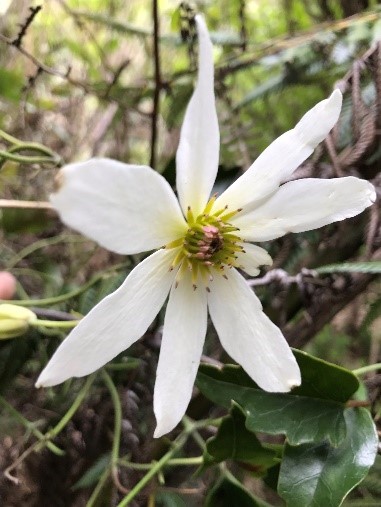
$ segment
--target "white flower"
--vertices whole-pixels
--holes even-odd
[[[309,111],[294,128],[275,140],[242,176],[218,197],[210,196],[218,168],[219,152],[219,130],[215,106],[212,46],[203,17],[196,16],[199,39],[199,68],[197,85],[186,111],[177,156],[177,186],[179,201],[164,178],[149,167],[129,165],[106,159],[94,159],[65,166],[60,173],[60,188],[50,199],[64,222],[110,250],[124,255],[157,249],[131,272],[121,287],[94,307],[59,347],[37,381],[36,386],[53,386],[71,377],[82,377],[101,367],[143,335],[169,295],[154,394],[154,409],[157,421],[156,438],[175,428],[185,412],[190,399],[207,329],[207,307],[224,349],[266,391],[285,392],[300,384],[300,371],[291,351],[281,332],[262,311],[261,303],[236,268],[240,268],[250,275],[258,275],[258,267],[272,262],[266,251],[252,243],[278,238],[287,233],[311,230],[359,214],[375,200],[375,189],[366,181],[352,177],[327,180],[305,179],[282,184],[327,135],[339,117],[342,99],[340,91],[336,91]]]

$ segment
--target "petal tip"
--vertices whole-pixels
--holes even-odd
[[[332,93],[328,99],[328,101],[331,105],[340,106],[340,108],[341,108],[343,97],[341,92],[339,89],[335,89]]]
[[[299,378],[297,379],[289,379],[287,382],[287,384],[289,388],[289,390],[293,390],[292,389],[297,387],[301,385],[301,379]]]
[[[38,389],[40,388],[49,387],[55,384],[54,381],[49,380],[44,373],[45,372],[42,372],[35,383],[35,387]]]
[[[329,116],[327,119],[332,125],[331,129],[335,125],[339,118],[342,106],[343,97],[341,91],[337,89],[335,89],[325,102],[325,109]]]
[[[377,197],[376,189],[375,189],[374,185],[369,182],[368,183],[368,196],[370,203],[371,204],[372,204],[376,201]]]
[[[154,438],[159,438],[165,434],[165,432],[159,431],[161,430],[157,427],[154,432],[153,437]]]
[[[61,376],[58,375],[57,372],[51,371],[51,368],[48,369],[49,363],[46,368],[41,372],[35,384],[35,388],[40,388],[51,387],[57,385],[66,381],[69,377],[61,374]]]
[[[154,438],[159,438],[168,433],[174,428],[170,426],[162,421],[159,422],[157,422],[157,425],[153,435]]]
[[[274,265],[273,264],[273,260],[272,258],[268,253],[268,256],[267,256],[263,265],[270,266]]]

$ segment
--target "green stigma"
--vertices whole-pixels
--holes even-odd
[[[196,281],[200,273],[206,284],[213,279],[212,270],[219,270],[226,278],[225,268],[238,267],[236,252],[244,252],[241,239],[237,234],[238,229],[228,221],[242,209],[229,212],[227,206],[211,214],[217,196],[213,195],[208,202],[202,213],[195,217],[190,207],[188,207],[186,218],[188,226],[185,236],[166,245],[166,249],[181,247],[171,266],[171,270],[180,265],[176,280],[176,286],[181,279],[185,270],[191,270],[194,290],[198,287]]]

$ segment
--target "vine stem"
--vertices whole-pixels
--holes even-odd
[[[2,158],[22,163],[51,163],[52,161],[50,158],[41,156],[37,156],[17,155],[7,151],[1,150],[0,151],[0,158]]]
[[[356,376],[360,376],[365,374],[376,370],[381,369],[381,363],[376,363],[374,364],[368,365],[352,371]]]
[[[131,490],[117,506],[118,507],[124,507],[128,505],[135,497],[149,482],[156,474],[160,472],[163,467],[169,462],[172,457],[177,451],[183,447],[190,433],[189,429],[180,434],[175,440],[171,449],[167,453],[162,456],[162,458],[153,464],[152,467],[147,473]]]
[[[111,267],[98,274],[94,276],[86,283],[76,289],[64,294],[55,297],[40,299],[9,300],[1,300],[0,298],[0,303],[8,303],[27,307],[32,306],[47,306],[52,305],[63,302],[67,300],[77,296],[85,291],[97,282],[103,278],[110,272],[116,271],[129,265],[131,263],[127,261]]]
[[[189,436],[193,435],[197,430],[212,425],[219,425],[221,421],[221,418],[215,419],[209,419],[197,422],[193,421],[189,418],[185,416],[183,419],[184,430],[174,441],[171,449],[156,462],[152,463],[148,472],[130,491],[116,507],[126,507],[149,482],[155,475],[160,473],[163,467],[170,465],[174,466],[187,465],[198,465],[202,463],[202,457],[186,458],[181,458],[175,459],[173,457],[185,444]],[[204,446],[204,441],[202,443],[202,449]],[[120,464],[124,464],[122,460]]]
[[[43,320],[37,319],[39,320],[30,321],[29,324],[31,327],[35,327],[58,328],[69,329],[73,328],[79,324],[80,320],[61,321],[47,320]]]
[[[114,407],[114,434],[112,450],[111,455],[111,464],[112,468],[116,468],[119,460],[120,439],[121,435],[122,417],[122,409],[118,392],[113,381],[112,381],[111,377],[105,369],[103,369],[102,372],[103,379],[106,385],[110,392]]]
[[[76,398],[73,403],[55,427],[46,434],[46,438],[52,439],[59,434],[68,423],[78,409],[82,402],[86,396],[91,386],[95,379],[95,375],[93,374],[88,377],[85,383],[79,392]]]
[[[0,395],[0,404],[2,404],[14,418],[18,420],[26,429],[27,431],[32,433],[36,437],[43,443],[45,442],[46,446],[54,453],[61,456],[65,454],[63,450],[56,446],[53,442],[47,441],[45,435],[35,427],[34,423],[31,422],[27,419],[16,409],[11,405]]]
[[[166,466],[197,466],[203,463],[203,456],[195,456],[197,457],[181,458],[176,458],[170,459],[166,462]],[[131,462],[122,458],[117,461],[122,466],[136,470],[140,470],[144,471],[146,470],[150,470],[152,466],[152,463],[137,463]]]

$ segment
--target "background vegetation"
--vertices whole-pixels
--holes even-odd
[[[217,104],[222,138],[218,191],[230,184],[273,139],[293,126],[303,113],[337,86],[345,93],[341,120],[331,136],[296,173],[296,177],[324,177],[355,175],[371,180],[380,190],[381,68],[381,2],[369,0],[236,0],[202,1],[180,8],[178,1],[114,0],[49,0],[41,4],[18,0],[0,3],[0,221],[0,268],[17,276],[17,301],[33,309],[40,319],[68,322],[89,311],[101,298],[116,289],[140,257],[123,258],[110,253],[63,226],[46,202],[58,167],[68,162],[101,155],[132,163],[150,164],[174,184],[175,154],[184,111],[193,89],[197,48],[189,19],[196,10],[205,14],[215,47]],[[0,342],[0,498],[3,506],[116,506],[147,472],[143,465],[160,459],[170,447],[170,439],[153,440],[152,391],[160,342],[161,314],[141,341],[106,367],[103,373],[40,392],[33,387],[36,377],[67,331],[49,324],[28,330],[23,336]],[[265,246],[275,260],[270,272],[252,281],[267,313],[283,330],[292,345],[352,370],[381,361],[381,301],[378,276],[381,259],[380,213],[376,205],[358,217],[308,233],[286,236]],[[135,505],[227,505],[285,505],[276,490],[276,467],[261,470],[235,459],[193,475],[200,461],[181,466],[181,458],[197,457],[216,429],[206,423],[195,429],[192,420],[220,417],[227,412],[196,390],[185,423],[190,428],[173,465],[159,471],[134,500]],[[345,505],[381,505],[380,461],[379,457],[367,478],[345,499]],[[363,388],[376,424],[380,425],[381,374],[365,375]],[[227,362],[212,327],[208,334],[204,360],[210,363]],[[233,420],[240,421],[241,414],[233,411]]]

